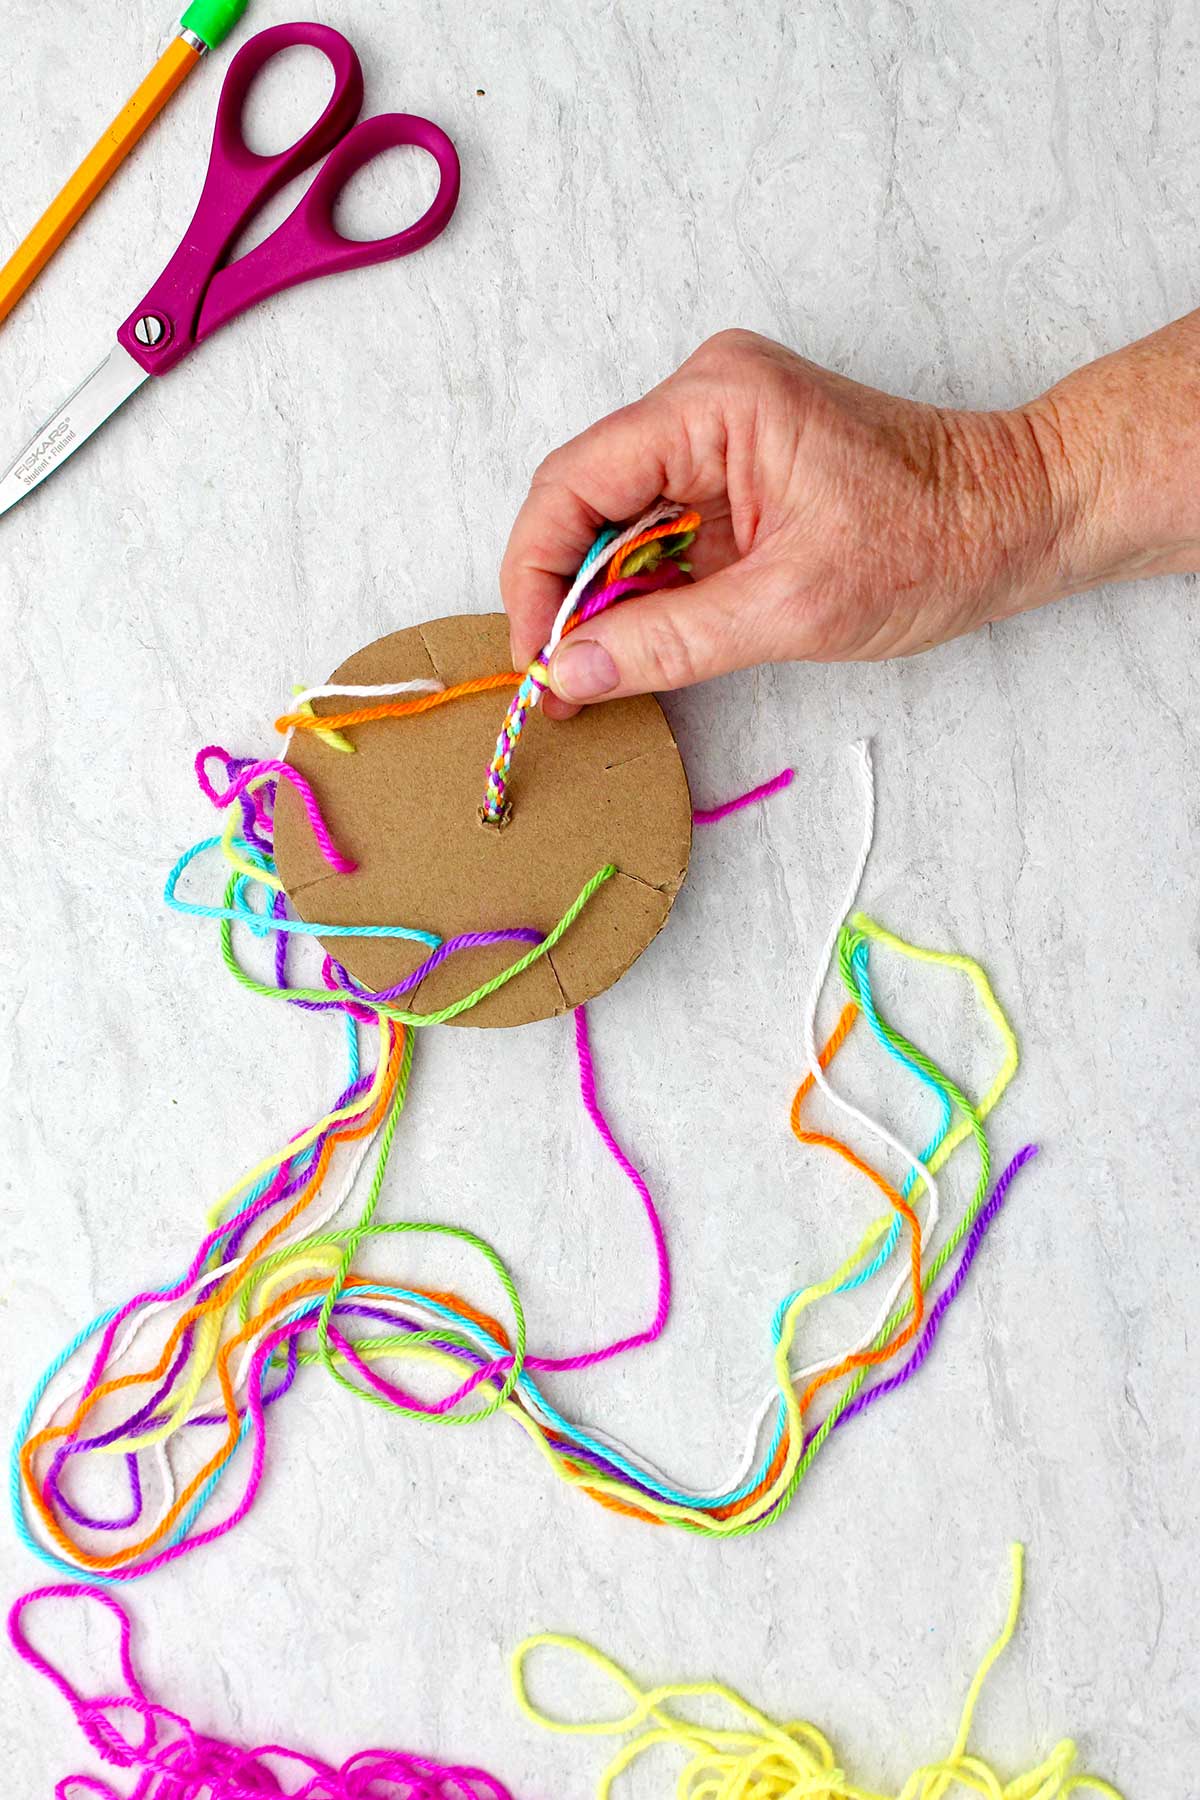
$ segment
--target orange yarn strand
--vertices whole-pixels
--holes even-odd
[[[908,1325],[886,1344],[876,1349],[853,1353],[813,1379],[800,1396],[799,1405],[802,1413],[819,1390],[841,1376],[861,1367],[877,1365],[890,1359],[920,1331],[924,1319],[925,1297],[921,1278],[923,1254],[921,1226],[914,1210],[891,1183],[842,1141],[827,1134],[805,1130],[800,1123],[801,1108],[816,1082],[811,1072],[798,1087],[791,1110],[791,1127],[799,1142],[833,1150],[874,1184],[906,1222],[910,1232],[913,1299],[913,1313]],[[819,1059],[823,1071],[845,1040],[858,1014],[858,1008],[851,1002],[846,1005]]]
[[[666,537],[678,536],[698,529],[701,523],[699,512],[689,511],[677,517],[650,528],[631,539],[610,560],[605,576],[605,585],[610,585],[619,579],[626,561],[640,548],[651,542]]]
[[[336,714],[296,713],[282,715],[274,723],[278,732],[339,730],[381,719],[415,716],[467,696],[520,685],[522,677],[518,672],[508,671],[474,678],[441,691],[406,700],[395,700]]]

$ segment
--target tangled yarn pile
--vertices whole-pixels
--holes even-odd
[[[811,994],[804,1034],[809,1069],[795,1096],[790,1123],[799,1142],[836,1152],[877,1189],[887,1208],[831,1274],[785,1295],[769,1323],[770,1378],[740,1467],[714,1490],[698,1492],[668,1479],[645,1457],[554,1407],[539,1378],[603,1364],[658,1339],[671,1303],[671,1262],[659,1213],[643,1175],[618,1140],[602,1108],[586,1010],[578,1008],[573,1023],[580,1098],[596,1135],[632,1194],[644,1229],[655,1298],[641,1330],[553,1357],[533,1347],[516,1281],[495,1248],[465,1226],[378,1216],[385,1175],[401,1121],[420,1029],[461,1015],[549,952],[615,870],[599,868],[548,934],[522,925],[448,939],[403,926],[332,927],[291,917],[273,859],[273,811],[280,780],[295,785],[324,859],[335,870],[351,866],[331,836],[312,787],[283,760],[247,761],[210,747],[196,758],[201,789],[226,818],[223,832],[192,847],[171,870],[165,896],[174,909],[215,922],[227,971],[251,992],[341,1020],[347,1069],[331,1109],[239,1178],[217,1201],[192,1256],[177,1279],[146,1288],[85,1326],[38,1382],[20,1424],[11,1477],[14,1516],[23,1539],[56,1571],[125,1582],[215,1541],[247,1515],[262,1482],[271,1419],[306,1367],[318,1367],[355,1398],[390,1413],[457,1427],[503,1415],[522,1428],[555,1474],[600,1503],[644,1521],[717,1537],[756,1532],[780,1517],[833,1435],[912,1377],[926,1357],[1015,1175],[1035,1152],[1027,1145],[994,1182],[985,1121],[1017,1069],[1017,1044],[981,967],[966,956],[908,945],[854,908],[874,829],[871,758],[860,746],[865,822],[861,850]],[[872,988],[871,958],[880,951],[955,970],[967,978],[1000,1048],[992,1081],[974,1098],[881,1013]],[[920,1155],[836,1094],[827,1072],[857,1023],[930,1097],[932,1130]],[[661,506],[630,530],[607,539],[582,570],[572,616],[619,597],[623,582],[681,578],[694,518]],[[525,684],[516,672],[444,689],[430,680],[375,690],[306,689],[281,727],[314,731],[343,755],[356,722],[380,716],[402,720],[471,691]],[[317,986],[293,979],[290,947],[296,939],[365,934],[411,938],[427,952],[419,968],[387,991],[367,992],[326,952]],[[491,1300],[418,1284],[406,1272],[364,1273],[362,1255],[422,1237],[470,1252],[495,1289]],[[844,1353],[793,1369],[793,1346],[804,1317],[832,1293],[881,1290],[873,1315]],[[433,967],[499,941],[513,946],[508,968],[433,1013],[415,1012],[405,1001]],[[908,1172],[898,1186],[833,1134],[809,1127],[805,1111],[813,1088],[901,1159]],[[972,1195],[956,1221],[943,1220],[936,1172],[968,1140],[977,1158]],[[228,870],[220,905],[185,898],[181,889],[192,865],[217,853]],[[817,1047],[814,1018],[828,967],[836,965],[847,1003],[823,1050]],[[790,772],[696,818],[706,825],[788,789]],[[423,1366],[445,1377],[436,1398],[417,1391],[406,1371]],[[520,723],[510,707],[502,769],[506,781]],[[271,969],[251,967],[244,952],[271,940]],[[314,712],[314,700],[368,701],[351,712]],[[221,1503],[234,1470],[242,1471],[237,1493]]]
[[[100,1778],[84,1774],[69,1775],[55,1785],[56,1800],[74,1800],[86,1793],[107,1800],[279,1800],[280,1795],[299,1800],[513,1800],[508,1788],[484,1771],[403,1753],[376,1749],[362,1751],[335,1768],[303,1752],[273,1744],[247,1749],[200,1732],[187,1718],[148,1697],[133,1664],[130,1616],[113,1596],[94,1586],[51,1586],[28,1593],[14,1604],[8,1618],[9,1639],[19,1656],[52,1684],[73,1710],[79,1730],[104,1763],[136,1778],[136,1786],[124,1793]],[[30,1641],[25,1631],[24,1614],[39,1603],[65,1600],[105,1609],[117,1620],[122,1688],[113,1694],[88,1699]]]
[[[727,1686],[713,1682],[668,1684],[645,1690],[606,1656],[581,1640],[547,1633],[531,1637],[518,1646],[511,1662],[516,1703],[530,1721],[560,1734],[627,1739],[604,1771],[597,1786],[597,1800],[607,1800],[618,1778],[649,1753],[664,1746],[682,1760],[675,1791],[676,1800],[940,1800],[953,1793],[982,1795],[985,1800],[1064,1800],[1082,1790],[1119,1800],[1118,1790],[1101,1778],[1076,1772],[1076,1745],[1063,1739],[1041,1763],[1006,1782],[968,1747],[974,1715],[990,1670],[1011,1643],[1017,1625],[1023,1589],[1023,1548],[1012,1546],[1012,1590],[1006,1621],[970,1685],[953,1743],[947,1753],[915,1770],[896,1794],[885,1794],[854,1779],[821,1730],[806,1721],[778,1724]],[[526,1666],[532,1654],[556,1648],[610,1678],[632,1703],[625,1713],[611,1719],[577,1722],[549,1716],[530,1701]],[[717,1726],[691,1718],[683,1709],[699,1702],[710,1712],[715,1707],[730,1723]]]

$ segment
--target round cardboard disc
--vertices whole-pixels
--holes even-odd
[[[329,746],[310,732],[295,732],[287,759],[311,784],[336,845],[358,865],[353,874],[338,874],[324,862],[292,785],[280,782],[275,811],[275,861],[289,899],[302,920],[342,925],[405,924],[442,937],[522,925],[548,932],[598,869],[612,862],[619,872],[601,887],[552,952],[456,1021],[484,1027],[514,1026],[559,1014],[603,992],[625,972],[662,927],[686,875],[691,843],[691,800],[679,751],[658,702],[648,696],[587,707],[571,722],[550,722],[538,710],[530,714],[515,753],[510,777],[511,819],[500,831],[479,823],[485,773],[510,695],[495,689],[414,716],[373,721],[346,730],[354,755]],[[330,685],[374,685],[432,676],[447,686],[512,666],[504,615],[460,615],[394,633],[355,653],[330,678]],[[463,951],[440,965],[405,1001],[416,1011],[432,1012],[464,995],[520,957],[522,945],[508,943]],[[376,991],[393,985],[423,962],[429,951],[411,940],[332,937],[320,941],[360,982]],[[320,698],[313,710],[327,716],[367,702]]]

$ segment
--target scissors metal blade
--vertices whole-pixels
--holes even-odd
[[[66,462],[148,378],[147,372],[118,344],[98,367],[32,437],[6,471],[0,477],[0,516]]]

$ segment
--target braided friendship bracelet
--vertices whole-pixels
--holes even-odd
[[[396,1751],[364,1750],[338,1767],[280,1744],[246,1748],[207,1734],[146,1695],[132,1663],[130,1618],[108,1590],[217,1540],[249,1514],[264,1474],[269,1412],[315,1364],[358,1399],[400,1415],[463,1426],[504,1414],[525,1431],[556,1475],[604,1506],[641,1521],[715,1537],[755,1533],[783,1515],[829,1437],[916,1376],[1017,1176],[1037,1153],[1027,1144],[992,1183],[986,1121],[1017,1069],[1017,1044],[981,967],[966,956],[909,945],[855,909],[874,830],[874,780],[868,747],[859,746],[864,798],[863,844],[810,994],[804,1033],[809,1068],[792,1101],[791,1129],[801,1145],[832,1151],[875,1187],[888,1206],[830,1276],[786,1295],[770,1320],[771,1384],[737,1474],[710,1493],[674,1485],[642,1455],[556,1411],[535,1377],[599,1365],[660,1338],[670,1313],[672,1269],[654,1197],[603,1114],[586,1009],[573,1015],[581,1103],[598,1137],[638,1200],[653,1257],[655,1302],[644,1326],[599,1346],[551,1357],[531,1349],[523,1304],[510,1272],[488,1242],[463,1227],[376,1217],[411,1076],[417,1027],[457,1018],[551,951],[615,870],[600,868],[548,934],[523,926],[442,938],[406,927],[318,926],[291,918],[273,858],[277,782],[293,782],[325,863],[341,873],[354,869],[333,840],[311,788],[286,762],[235,758],[211,745],[196,757],[201,790],[225,815],[224,831],[186,851],[167,877],[170,907],[217,922],[224,965],[250,991],[342,1018],[347,1076],[334,1108],[236,1181],[211,1210],[206,1233],[178,1282],[141,1293],[86,1326],[43,1375],[20,1420],[10,1473],[14,1520],[25,1543],[51,1568],[101,1585],[44,1587],[16,1602],[8,1621],[13,1648],[70,1703],[82,1733],[103,1762],[137,1779],[130,1800],[209,1795],[215,1800],[351,1800],[386,1791],[398,1800],[514,1800],[488,1772]],[[684,1760],[677,1791],[684,1800],[887,1800],[848,1778],[827,1739],[811,1724],[779,1725],[716,1682],[641,1690],[617,1665],[582,1641],[543,1633],[520,1644],[511,1664],[516,1701],[532,1721],[556,1732],[626,1738],[599,1781],[600,1797],[653,1746],[671,1745]],[[337,753],[355,753],[343,731],[375,718],[404,719],[471,694],[516,687],[488,770],[483,819],[498,826],[508,814],[512,755],[560,637],[609,604],[686,579],[685,552],[699,519],[665,505],[626,531],[602,533],[565,600],[548,643],[530,668],[443,687],[433,682],[298,690],[282,731],[313,731]],[[873,948],[964,973],[1003,1047],[993,1078],[976,1100],[881,1014],[871,983]],[[988,1670],[1013,1638],[1021,1596],[1022,1558],[1016,1546],[1009,1619],[972,1682],[951,1751],[915,1771],[894,1800],[942,1800],[955,1787],[1002,1800],[1062,1800],[1082,1790],[1121,1800],[1111,1784],[1077,1772],[1069,1740],[1007,1785],[966,1744]],[[931,1096],[936,1117],[920,1155],[836,1093],[827,1075],[861,1018],[878,1046]],[[118,1621],[122,1688],[88,1699],[29,1642],[22,1619],[32,1604],[65,1599],[98,1603]],[[379,1240],[450,1240],[475,1254],[496,1283],[507,1323],[460,1294],[359,1270],[361,1254]],[[387,991],[368,992],[326,951],[317,987],[292,983],[289,942],[318,935],[403,937],[424,945],[424,962]],[[549,1647],[582,1659],[624,1689],[629,1710],[612,1720],[568,1722],[539,1712],[528,1696],[526,1662]],[[791,1351],[802,1319],[828,1297],[883,1282],[902,1239],[907,1252],[873,1321],[847,1350],[794,1370]],[[499,943],[514,946],[509,967],[434,1013],[398,1005],[444,962]],[[836,1136],[807,1126],[804,1109],[814,1088],[908,1165],[899,1187]],[[974,1194],[942,1234],[937,1172],[968,1137],[979,1162]],[[125,1495],[89,1512],[72,1489],[80,1458],[117,1470]],[[219,907],[181,897],[187,871],[215,851],[229,870]],[[793,770],[693,817],[707,827],[792,786]],[[835,967],[849,999],[819,1051],[814,1022],[827,975]],[[381,1372],[383,1363],[434,1367],[450,1381],[437,1399]],[[243,1445],[251,1452],[243,1490],[213,1523],[201,1523]],[[272,981],[243,967],[233,928],[271,942]],[[78,1774],[57,1783],[58,1800],[122,1798],[106,1779]],[[696,1723],[676,1708],[695,1697],[732,1709],[732,1727]],[[315,715],[313,700],[339,698],[369,702],[343,714]],[[372,1158],[367,1190],[352,1224],[339,1222]],[[833,1396],[818,1422],[809,1413],[823,1389]],[[362,1033],[375,1040],[375,1057],[362,1069]]]
[[[563,636],[606,608],[635,593],[649,593],[687,579],[686,565],[680,561],[700,525],[699,515],[664,502],[623,533],[601,535],[565,597],[546,644],[528,668],[507,711],[487,773],[480,816],[483,823],[502,827],[509,815],[508,781],[514,751],[530,711],[538,706],[548,687],[548,664]],[[609,558],[602,575],[598,572],[601,554]]]

